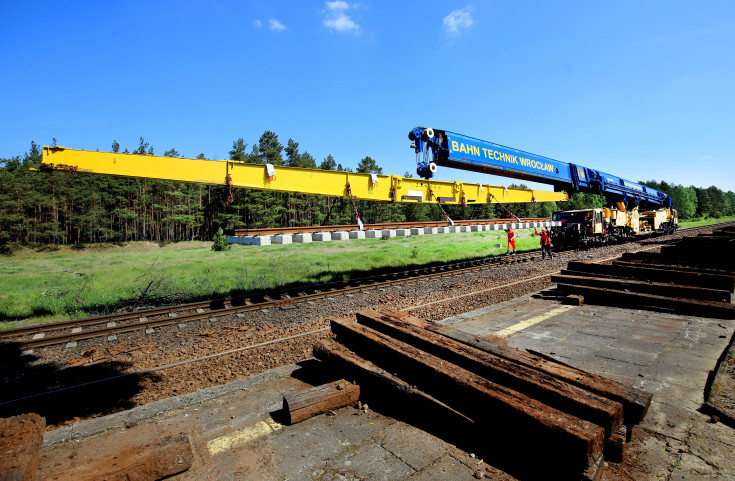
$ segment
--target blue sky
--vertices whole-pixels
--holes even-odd
[[[237,137],[254,144],[265,129],[275,131],[284,145],[291,137],[319,161],[331,153],[339,163],[354,168],[364,155],[374,157],[387,175],[415,171],[415,158],[406,135],[417,124],[448,130],[604,171],[631,180],[663,180],[682,184],[735,190],[735,1],[510,2],[480,1],[393,2],[383,1],[145,1],[48,2],[0,0],[0,158],[23,154],[34,140],[40,144],[58,143],[71,148],[109,150],[113,139],[133,151],[142,135],[160,154],[173,147],[185,156],[224,159]],[[436,178],[507,185],[511,180],[443,168]]]

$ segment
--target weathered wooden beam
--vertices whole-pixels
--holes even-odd
[[[653,262],[648,262],[643,259],[630,258],[627,260],[614,260],[611,264],[623,267],[634,268],[646,268],[690,273],[705,277],[710,276],[715,276],[715,280],[714,285],[716,286],[719,281],[723,283],[721,288],[725,288],[731,284],[735,287],[735,281],[730,281],[735,277],[735,273],[723,270],[690,266],[684,266],[672,264],[661,264]],[[707,287],[702,284],[700,282],[700,286]]]
[[[428,330],[433,331],[460,342],[492,354],[532,368],[541,371],[587,390],[616,401],[623,405],[624,423],[628,426],[640,423],[647,413],[652,398],[652,394],[601,376],[585,371],[550,358],[505,346],[498,345],[475,335],[447,326],[442,326],[414,318],[418,325]]]
[[[289,424],[294,424],[323,413],[357,403],[360,395],[360,387],[345,380],[339,380],[302,391],[288,394],[283,398],[283,409],[289,420]]]
[[[593,287],[575,285],[563,283],[557,283],[557,287],[562,293],[583,295],[587,304],[592,303],[617,307],[648,309],[671,309],[683,314],[724,319],[735,319],[735,305],[723,302],[703,301],[691,299],[676,299],[665,296],[637,293]]]
[[[719,289],[710,289],[692,286],[627,279],[599,277],[595,277],[588,275],[582,275],[573,271],[562,270],[560,275],[551,275],[551,282],[619,290],[677,298],[694,299],[707,301],[726,302],[731,303],[733,292]]]
[[[472,419],[508,436],[508,442],[520,443],[516,435],[520,434],[529,443],[537,447],[535,451],[543,450],[544,459],[555,459],[558,466],[581,473],[591,466],[598,465],[602,457],[604,428],[545,405],[529,397],[493,382],[442,359],[349,320],[332,320],[331,325],[339,341],[359,355],[367,352],[377,365],[396,374],[402,379],[466,415]],[[517,444],[517,449],[527,449],[529,445]]]
[[[698,265],[730,270],[735,267],[735,254],[731,251],[732,247],[725,248],[720,246],[697,244],[686,247],[682,245],[668,246],[663,246],[660,251],[661,256],[667,256],[674,259],[678,262],[683,262],[689,264],[693,263]]]
[[[163,439],[153,444],[122,449],[112,457],[100,459],[47,477],[48,481],[95,481],[104,479],[106,481],[152,481],[170,477],[188,470],[191,466],[193,455],[189,439],[185,437]]]
[[[634,261],[655,264],[666,264],[676,266],[682,266],[690,268],[716,270],[731,273],[735,273],[735,268],[732,263],[726,264],[717,258],[705,257],[702,253],[698,254],[683,256],[678,250],[671,250],[667,251],[662,248],[662,252],[654,253],[649,252],[623,253],[621,259],[625,261]]]
[[[35,476],[46,426],[46,422],[44,418],[34,413],[30,413],[6,418],[0,418],[0,481],[32,481]]]
[[[324,339],[316,342],[313,347],[313,353],[315,357],[348,376],[357,379],[360,385],[372,386],[381,391],[381,395],[377,396],[373,392],[373,397],[395,400],[400,399],[413,409],[425,409],[429,407],[436,411],[440,411],[442,416],[450,418],[456,422],[466,425],[475,424],[472,420],[438,400],[423,392],[371,362],[360,357],[342,345],[331,339]],[[361,390],[361,395],[370,397],[369,388]]]
[[[471,347],[436,333],[420,328],[410,321],[410,316],[403,312],[383,310],[379,311],[365,310],[356,312],[356,318],[359,323],[458,366],[493,382],[532,398],[546,405],[603,427],[607,437],[617,430],[623,422],[623,408],[621,404],[566,382],[548,374]]]
[[[638,267],[590,263],[575,261],[570,261],[567,266],[567,270],[582,273],[615,277],[624,277],[653,282],[672,283],[681,285],[723,290],[731,292],[735,289],[735,278],[727,276],[650,268],[644,266]]]

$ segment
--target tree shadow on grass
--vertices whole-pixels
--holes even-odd
[[[152,373],[125,375],[125,371],[130,367],[130,363],[106,361],[91,365],[72,367],[62,364],[40,362],[38,356],[24,352],[20,344],[14,343],[1,343],[0,348],[0,376],[3,388],[0,392],[0,418],[26,413],[34,412],[46,418],[47,426],[59,425],[81,418],[96,417],[128,409],[134,406],[133,397],[142,391],[144,382],[154,382],[160,379],[158,375]]]

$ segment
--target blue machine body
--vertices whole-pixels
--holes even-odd
[[[430,178],[438,165],[553,185],[556,191],[565,191],[569,193],[582,192],[601,194],[611,203],[622,202],[632,206],[671,207],[671,199],[669,195],[652,188],[641,185],[601,171],[557,160],[452,132],[418,127],[409,132],[409,136],[417,155],[417,172],[421,177]]]

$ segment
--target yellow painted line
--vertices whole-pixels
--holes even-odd
[[[576,306],[566,305],[557,307],[541,315],[519,322],[493,334],[500,337],[507,337],[513,334],[550,318],[556,315],[574,308]]]
[[[215,455],[251,441],[282,428],[282,425],[270,419],[260,422],[254,426],[247,427],[221,437],[210,440],[207,445],[211,455]]]

